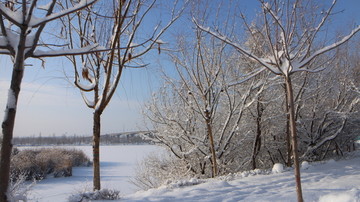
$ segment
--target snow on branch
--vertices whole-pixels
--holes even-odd
[[[334,0],[331,5],[329,9],[326,12],[325,10],[325,14],[318,25],[314,30],[312,36],[309,40],[309,43],[312,44],[315,38],[327,20],[331,13],[337,1],[338,0]],[[310,52],[311,46],[312,45],[309,45],[307,50],[306,53],[305,55],[304,53],[304,59],[306,56]]]
[[[12,53],[6,49],[0,49],[0,54],[9,55]]]
[[[20,11],[13,11],[8,8],[3,4],[5,3],[0,2],[0,14],[2,15],[8,20],[12,23],[18,26],[21,26],[19,25],[23,24],[23,13]]]
[[[209,27],[205,27],[199,24],[198,23],[194,17],[193,20],[193,21],[198,28],[203,31],[215,37],[233,47],[241,53],[253,59],[258,62],[265,67],[271,71],[276,74],[280,74],[279,70],[276,68],[267,63],[266,59],[261,58],[252,53],[244,48],[239,44],[231,40],[224,35],[217,32],[212,31]]]
[[[241,53],[252,59],[256,61],[268,69],[275,74],[280,75],[278,74],[286,75],[286,76],[290,74],[298,71],[317,72],[321,71],[325,68],[321,68],[313,70],[308,69],[304,67],[317,57],[325,53],[338,47],[346,42],[352,38],[356,33],[360,31],[360,25],[353,29],[350,34],[344,37],[340,40],[322,48],[316,51],[309,56],[301,56],[293,58],[294,57],[283,57],[283,52],[287,50],[287,47],[283,47],[284,50],[277,51],[272,54],[275,56],[269,56],[265,58],[259,57],[254,54],[250,51],[246,49],[238,43],[234,42],[224,35],[218,32],[211,31],[209,27],[205,27],[201,25],[193,18],[193,21],[198,28],[233,47]]]
[[[89,85],[85,85],[81,83],[79,78],[76,78],[74,83],[75,85],[76,86],[83,91],[87,92],[92,91],[95,87],[97,83],[96,82],[96,81],[91,82]]]
[[[34,58],[45,57],[55,57],[67,55],[79,55],[96,52],[106,51],[107,49],[98,45],[99,44],[94,44],[82,48],[74,49],[70,49],[52,50],[48,51],[36,50],[34,51],[33,56]]]
[[[159,25],[155,26],[152,36],[145,42],[150,41],[152,42],[140,52],[138,54],[134,55],[134,58],[136,58],[140,57],[144,55],[154,47],[154,45],[158,45],[158,48],[157,48],[160,54],[160,46],[165,43],[164,41],[160,40],[160,38],[171,25],[181,16],[184,11],[186,7],[185,6],[183,7],[177,12],[175,12],[175,5],[172,11],[171,10],[172,15],[171,19],[169,21],[163,28],[159,30]],[[138,27],[142,21],[142,19],[138,21],[136,26]],[[152,6],[148,8],[148,10],[144,13],[146,14],[150,9]],[[133,34],[137,33],[136,32],[136,30],[134,30]],[[185,1],[185,5],[189,2],[187,1]],[[144,15],[141,17],[143,18],[146,16]],[[133,40],[129,40],[130,43]],[[155,33],[158,32],[157,34]]]
[[[335,131],[334,134],[330,135],[331,136],[326,137],[320,141],[315,145],[313,146],[309,146],[302,156],[302,158],[304,158],[310,154],[311,153],[312,153],[319,148],[325,144],[325,143],[334,139],[342,132],[347,122],[347,118],[346,118],[342,121],[341,125],[338,130]]]
[[[261,68],[256,71],[254,71],[247,75],[245,75],[245,78],[241,80],[236,82],[237,83],[229,84],[228,87],[230,87],[235,86],[243,83],[249,80],[262,72],[267,68],[264,67],[262,68]]]
[[[353,37],[356,33],[360,31],[360,25],[359,25],[354,29],[352,30],[350,34],[344,37],[340,40],[330,45],[326,46],[319,50],[318,50],[308,57],[303,59],[300,63],[293,68],[298,70],[306,65],[310,62],[315,58],[320,55],[325,53],[333,49],[334,49],[343,44]]]
[[[86,96],[84,92],[85,91],[80,91],[81,93],[82,98],[87,106],[90,108],[94,108],[95,107],[95,103],[94,102],[89,100]]]
[[[51,14],[43,18],[37,18],[32,15],[30,20],[29,18],[29,22],[28,26],[31,27],[36,27],[64,16],[82,9],[96,2],[98,0],[81,0],[80,2],[73,7],[64,10],[57,13]],[[24,15],[22,11],[13,11],[8,8],[2,3],[0,1],[0,14],[4,16],[8,20],[17,26],[21,26],[24,22]],[[46,9],[44,8],[50,9],[50,5],[55,2],[51,2],[45,6],[41,7],[41,9]]]
[[[54,20],[62,17],[71,13],[73,13],[86,7],[89,6],[97,1],[98,0],[81,0],[79,3],[72,7],[61,11],[57,13],[54,13],[43,18],[39,18],[39,19],[32,18],[32,19],[29,24],[30,27],[37,27],[43,24]]]

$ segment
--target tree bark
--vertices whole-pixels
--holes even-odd
[[[294,168],[296,185],[296,189],[298,202],[303,202],[302,190],[301,185],[301,181],[300,170],[298,153],[297,144],[297,135],[295,117],[294,101],[292,84],[290,76],[284,76],[285,78],[286,90],[286,94],[288,106],[287,106],[289,113],[288,117],[289,119],[289,128],[292,140],[292,147],[294,162]]]
[[[207,110],[205,110],[205,114],[207,130],[210,146],[210,150],[212,157],[212,177],[216,177],[218,172],[216,158],[216,156],[214,142],[212,131],[212,128],[210,120],[210,112]]]
[[[7,202],[7,192],[9,183],[10,175],[10,162],[12,149],[13,145],[12,146],[13,131],[15,123],[16,111],[19,93],[20,93],[21,84],[24,72],[24,62],[25,58],[24,55],[26,35],[25,34],[26,29],[22,29],[20,34],[20,38],[18,47],[18,51],[15,57],[15,61],[14,63],[11,82],[8,97],[4,120],[3,119],[2,125],[2,129],[3,137],[1,151],[0,174],[0,202]]]
[[[262,114],[264,110],[264,109],[260,101],[260,99],[258,99],[257,102],[257,109],[256,126],[256,133],[254,142],[253,147],[253,149],[251,157],[251,165],[253,170],[256,169],[256,158],[260,150],[261,146],[261,135],[262,133],[261,128],[261,124]]]
[[[100,140],[101,122],[101,113],[98,112],[100,111],[95,110],[93,116],[93,190],[99,190],[101,189],[100,176],[100,147],[99,149],[100,144]]]
[[[292,158],[292,149],[291,142],[290,125],[290,119],[289,104],[288,99],[286,99],[285,102],[286,117],[286,140],[287,154],[286,152],[287,158],[285,162],[287,167],[291,167],[292,163],[291,156]],[[285,89],[286,98],[289,98],[288,97],[288,92],[286,86],[286,82],[285,80],[285,85],[284,89]]]

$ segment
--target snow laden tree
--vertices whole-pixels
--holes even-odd
[[[155,16],[155,12],[158,12],[159,1],[155,0],[114,0],[110,1],[101,1],[87,9],[70,15],[63,19],[63,25],[64,32],[70,40],[69,47],[72,50],[78,43],[81,47],[85,47],[89,44],[100,44],[102,52],[97,51],[87,55],[81,55],[80,58],[72,57],[68,57],[73,64],[75,76],[75,85],[81,92],[82,97],[87,107],[91,108],[93,112],[93,190],[101,190],[100,175],[100,152],[101,116],[108,105],[116,91],[121,78],[122,74],[126,68],[142,68],[148,65],[143,63],[142,58],[152,50],[156,50],[159,55],[163,49],[164,43],[160,38],[171,25],[179,18],[185,7],[186,2],[178,3],[178,1],[174,1],[172,6],[167,13],[164,12],[162,16],[168,22],[151,22],[148,20]],[[63,8],[71,7],[76,4],[76,0],[69,0],[62,4]]]
[[[0,2],[0,44],[1,48],[0,53],[12,56],[13,68],[10,87],[8,94],[8,98],[5,112],[5,116],[2,125],[3,140],[1,150],[0,179],[0,201],[7,201],[6,193],[8,188],[9,179],[10,157],[12,149],[12,145],[13,131],[15,123],[16,109],[22,80],[25,68],[25,60],[28,58],[38,58],[50,55],[57,56],[61,56],[69,54],[76,54],[80,52],[89,52],[94,46],[85,47],[79,50],[67,50],[51,51],[46,53],[38,48],[49,44],[42,43],[40,37],[45,27],[48,23],[66,15],[76,12],[94,3],[97,0],[82,0],[73,6],[58,12],[53,12],[58,1],[54,0],[45,1],[45,5],[39,5],[37,0],[8,0]]]
[[[244,139],[251,141],[252,137],[242,124],[246,125],[244,112],[257,100],[257,96],[263,91],[267,79],[261,78],[241,81],[245,85],[238,85],[242,77],[238,70],[243,63],[238,57],[233,57],[233,53],[223,42],[219,42],[214,38],[208,40],[202,36],[204,32],[197,30],[194,38],[180,36],[178,43],[179,53],[170,54],[176,69],[176,74],[165,71],[163,75],[164,85],[154,96],[146,108],[145,114],[151,122],[156,132],[154,136],[155,141],[164,146],[180,161],[185,162],[190,176],[205,177],[211,177],[239,171],[239,165],[243,164],[242,160],[246,159],[239,156],[239,154],[245,154],[248,146],[244,147]]]
[[[357,127],[358,95],[351,92],[351,84],[355,81],[353,72],[356,71],[356,61],[353,53],[357,51],[352,47],[342,46],[343,48],[337,50],[335,56],[323,55],[316,60],[311,66],[327,65],[327,69],[316,74],[305,72],[300,73],[292,79],[293,84],[295,111],[295,117],[297,124],[297,129],[299,136],[299,155],[301,160],[322,160],[325,158],[331,158],[335,155],[345,155],[345,153],[354,149],[353,142],[359,128]],[[252,126],[256,132],[254,143],[253,151],[250,155],[252,159],[252,166],[247,168],[267,168],[277,162],[282,162],[290,167],[292,165],[290,140],[286,126],[287,122],[285,116],[279,112],[285,101],[284,96],[273,96],[282,94],[285,85],[280,76],[271,81],[271,85],[260,95],[258,102],[249,108],[248,123],[253,119],[256,124]],[[253,33],[249,40],[245,41],[246,46],[258,55],[263,54],[259,51],[267,52],[268,48],[264,46],[256,48],[256,44],[262,44],[265,40],[261,38],[262,34],[260,33]],[[255,61],[249,59],[249,63],[254,63]],[[257,43],[253,40],[261,40]]]
[[[213,30],[220,30],[217,28],[211,29],[198,23],[197,19],[193,20],[198,28],[225,42],[234,48],[240,53],[250,58],[255,61],[263,67],[275,74],[283,77],[285,84],[289,126],[289,130],[291,135],[293,156],[294,161],[297,196],[299,202],[303,202],[301,183],[299,163],[297,137],[294,102],[293,88],[291,79],[295,72],[317,72],[323,69],[321,66],[312,68],[311,63],[315,61],[318,57],[336,48],[346,42],[360,30],[360,26],[355,27],[347,36],[338,38],[326,45],[317,46],[317,42],[326,36],[322,33],[329,18],[333,13],[333,9],[337,1],[333,1],[328,9],[317,7],[309,1],[285,1],[275,0],[269,1],[259,0],[261,4],[263,21],[265,28],[263,33],[265,36],[266,42],[270,49],[269,53],[264,56],[260,56],[252,52],[244,45],[240,43],[232,36]],[[307,16],[311,16],[311,18],[304,20]]]
[[[353,76],[353,72],[358,64],[352,64],[351,48],[344,46],[337,50],[336,57],[327,62],[329,59],[323,58],[324,62],[328,63],[329,68],[317,74],[307,74],[306,85],[297,104],[297,117],[298,129],[300,136],[300,151],[302,159],[311,160],[322,160],[327,157],[335,155],[342,155],[346,152],[354,150],[353,142],[359,132],[358,122],[359,122],[358,114],[359,106],[359,95],[352,92],[351,84],[357,79]]]

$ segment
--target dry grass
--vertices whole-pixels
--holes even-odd
[[[89,159],[81,150],[71,149],[72,150],[64,149],[28,149],[24,150],[14,150],[11,161],[11,175],[14,180],[18,178],[22,175],[26,176],[26,180],[34,180],[32,179],[40,180],[44,178],[48,175],[52,175],[55,177],[66,177],[72,175],[72,166],[89,166],[91,163]]]

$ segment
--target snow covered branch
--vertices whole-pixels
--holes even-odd
[[[34,51],[33,56],[34,58],[49,57],[56,57],[63,56],[68,55],[66,56],[75,55],[81,55],[94,53],[99,52],[104,52],[110,50],[103,47],[100,47],[99,44],[93,44],[82,48],[68,49],[52,50],[48,51],[36,50]]]
[[[203,31],[210,34],[211,35],[228,44],[233,47],[241,53],[258,62],[269,70],[276,74],[280,74],[280,72],[275,68],[269,64],[267,63],[273,62],[257,56],[250,51],[245,49],[243,46],[231,40],[223,34],[216,32],[212,31],[209,27],[205,27],[199,24],[195,18],[193,18],[193,21],[198,28]]]
[[[360,31],[360,25],[359,25],[351,31],[347,36],[345,36],[340,40],[324,47],[319,50],[318,50],[313,53],[308,57],[303,58],[299,63],[296,63],[294,71],[299,70],[304,67],[313,60],[320,55],[325,53],[338,47],[346,42],[351,39],[354,35]]]
[[[38,19],[34,18],[33,17],[29,24],[30,27],[37,27],[50,21],[60,18],[64,16],[78,11],[93,4],[94,3],[99,0],[80,0],[79,3],[72,7],[61,11],[60,12],[51,14],[43,18]],[[55,2],[55,0],[52,1]]]
[[[213,36],[235,48],[237,50],[242,54],[256,61],[261,65],[275,74],[288,75],[298,71],[316,72],[321,71],[326,67],[315,69],[308,69],[309,63],[319,56],[340,46],[352,38],[357,33],[360,31],[360,25],[353,29],[350,33],[339,40],[331,44],[316,50],[310,50],[313,46],[314,40],[317,34],[329,16],[336,1],[335,0],[313,32],[306,31],[312,28],[309,28],[303,31],[303,36],[311,34],[304,40],[301,36],[297,42],[293,32],[297,29],[292,28],[292,32],[286,30],[285,27],[291,27],[297,25],[292,16],[288,16],[287,22],[292,24],[287,25],[283,25],[278,14],[270,7],[269,3],[262,2],[264,11],[263,15],[265,16],[265,27],[267,38],[266,37],[262,40],[266,40],[272,52],[264,57],[257,55],[240,44],[228,38],[225,34],[211,30],[210,28],[199,24],[195,18],[192,19],[197,28]],[[276,35],[272,36],[272,30],[276,29],[272,26],[278,27],[280,31],[279,36]],[[292,15],[300,15],[296,9],[297,5],[294,5]],[[274,22],[269,21],[266,14],[269,13]],[[298,50],[296,54],[290,53],[294,50]],[[278,46],[279,42],[282,46]],[[303,55],[299,53],[303,51]]]

